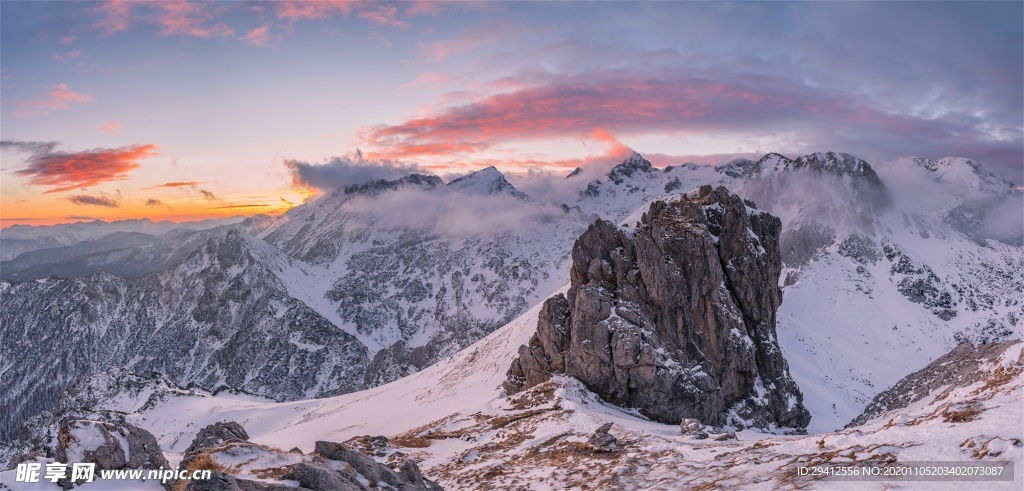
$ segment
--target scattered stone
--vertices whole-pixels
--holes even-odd
[[[699,420],[692,418],[683,418],[680,424],[681,435],[693,437],[698,440],[707,439],[709,436],[704,424],[702,424]]]
[[[606,423],[597,429],[593,435],[588,440],[588,444],[597,451],[602,452],[611,452],[617,450],[617,438],[609,434],[609,431],[613,424],[614,423]]]

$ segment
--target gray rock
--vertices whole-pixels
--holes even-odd
[[[349,448],[343,444],[318,440],[315,444],[315,452],[318,456],[323,458],[347,463],[356,472],[372,483],[383,483],[404,491],[433,491],[442,489],[439,485],[425,478],[415,462],[411,458],[403,457],[397,462],[397,472],[386,465],[379,463],[371,457]]]
[[[608,221],[596,221],[576,242],[572,251],[571,286],[567,293],[547,299],[538,318],[538,330],[512,363],[504,387],[509,395],[547,380],[553,372],[574,376],[609,403],[636,408],[647,417],[671,425],[686,417],[711,425],[806,427],[810,417],[776,340],[776,312],[781,301],[779,236],[782,223],[775,217],[755,209],[727,189],[705,186],[673,203],[654,202],[634,230],[622,230]]]
[[[217,471],[212,473],[210,479],[202,480],[191,480],[184,486],[185,491],[242,491],[235,477],[222,472]]]
[[[68,463],[95,463],[97,470],[118,469],[154,469],[169,466],[154,436],[147,431],[129,424],[117,424],[86,420],[65,420],[60,423],[58,434],[58,444],[54,456],[56,461]],[[71,482],[64,480],[60,483],[65,487],[70,487]],[[100,435],[101,443],[94,437]],[[122,442],[127,442],[127,450]]]
[[[357,481],[353,476],[347,475],[332,468],[321,459],[314,458],[311,462],[303,462],[290,466],[291,471],[283,475],[282,479],[298,481],[300,486],[315,491],[366,491],[370,489]]]
[[[184,454],[186,456],[194,455],[202,451],[221,446],[227,443],[236,442],[245,442],[249,440],[248,434],[240,424],[232,421],[226,422],[217,422],[207,426],[200,430]]]
[[[197,456],[206,451],[231,443],[247,443],[249,436],[242,426],[236,422],[229,421],[227,422],[218,422],[207,426],[201,429],[183,454],[183,458],[180,464],[180,468],[185,469],[189,467]],[[192,485],[189,480],[187,485]],[[173,485],[174,481],[169,483]]]
[[[372,482],[384,482],[390,485],[395,486],[402,483],[402,479],[393,470],[379,463],[371,457],[349,448],[343,444],[324,441],[316,441],[315,446],[315,452],[323,458],[345,462],[352,466],[354,470]]]
[[[597,429],[593,435],[588,440],[588,444],[595,450],[601,452],[611,452],[617,450],[617,438],[609,434],[609,431],[613,424],[614,423],[606,423]]]

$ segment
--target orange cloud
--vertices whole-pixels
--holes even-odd
[[[610,146],[609,155],[626,157],[632,154],[633,150],[624,145],[616,138],[601,128],[596,128],[589,134],[590,138],[609,145]]]
[[[121,127],[121,123],[116,121],[112,121],[104,123],[100,126],[100,130],[105,133],[115,134],[119,133]]]
[[[190,187],[194,187],[199,184],[203,184],[205,182],[188,181],[190,182],[170,182],[161,184],[143,189],[169,188]]]
[[[16,117],[20,117],[30,115],[46,115],[54,111],[69,109],[72,103],[81,103],[94,101],[91,95],[75,93],[66,84],[62,83],[53,87],[38,99],[18,102],[17,108],[13,110],[11,114]]]
[[[253,208],[257,208],[268,207],[272,205],[266,204],[245,204],[243,205],[234,205],[222,206],[211,208],[214,209],[236,209]]]
[[[139,161],[156,154],[156,146],[151,144],[129,146],[113,149],[100,148],[78,152],[55,151],[56,142],[35,142],[1,141],[0,148],[29,154],[26,167],[14,172],[18,175],[28,177],[29,184],[51,187],[46,193],[59,192],[96,185],[106,182],[125,179],[130,172],[140,166]]]

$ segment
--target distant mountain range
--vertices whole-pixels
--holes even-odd
[[[624,224],[635,223],[652,200],[671,198],[706,183],[726,186],[782,219],[783,299],[778,315],[778,339],[811,416],[810,432],[838,428],[857,415],[876,393],[952,348],[959,340],[992,341],[1019,336],[1024,282],[1020,221],[1013,214],[1022,192],[967,159],[907,159],[875,166],[849,155],[829,152],[792,159],[772,153],[756,161],[738,160],[716,167],[689,164],[658,169],[637,153],[602,175],[578,168],[558,184],[571,190],[565,202],[547,202],[522,192],[492,166],[446,184],[438,177],[419,175],[352,186],[324,193],[282,215],[189,231],[173,231],[139,222],[93,230],[91,225],[7,228],[0,235],[6,261],[0,267],[0,320],[5,328],[0,349],[0,398],[5,401],[1,435],[9,438],[25,417],[50,409],[64,389],[83,377],[114,368],[164,373],[175,383],[209,389],[227,386],[281,401],[330,396],[376,386],[415,373],[463,349],[521,315],[567,283],[572,243],[598,217]]]

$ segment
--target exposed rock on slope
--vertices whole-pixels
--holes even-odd
[[[1001,379],[1015,376],[1020,374],[1019,364],[1024,364],[1024,351],[1019,357],[1016,369],[997,366],[992,370],[980,369],[983,365],[996,363],[1008,349],[1022,341],[1014,340],[1000,343],[985,344],[975,347],[969,343],[962,343],[945,355],[937,359],[924,368],[905,377],[892,387],[878,394],[867,406],[862,414],[849,423],[846,427],[858,426],[887,412],[904,408],[941,390],[934,399],[943,399],[952,389],[968,387],[981,381],[989,385],[1001,383]]]
[[[117,469],[153,469],[170,467],[156,439],[150,432],[130,424],[115,424],[86,420],[68,420],[60,423],[58,431],[58,444],[54,457],[56,462],[69,463],[95,463],[98,470]],[[66,477],[60,481],[65,489],[72,486]]]
[[[540,314],[537,331],[510,367],[505,387],[510,394],[546,381],[554,373],[565,373],[582,381],[587,387],[614,404],[635,408],[655,421],[676,424],[683,418],[695,418],[704,423],[805,428],[810,418],[777,343],[775,331],[776,314],[781,298],[778,286],[781,264],[778,241],[781,225],[779,219],[760,211],[723,187],[705,186],[673,203],[654,202],[633,231],[623,230],[606,221],[595,222],[576,242],[572,253],[571,286],[566,297],[560,294],[547,300]]]

